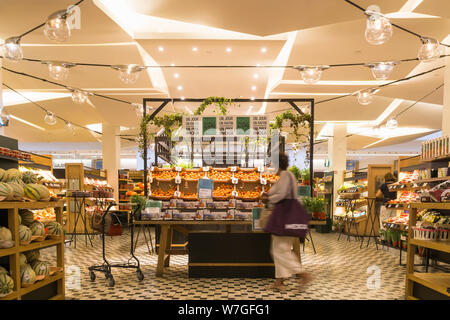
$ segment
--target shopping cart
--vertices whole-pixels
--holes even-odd
[[[129,205],[135,206],[135,209],[131,211],[130,220],[131,245],[130,252],[131,258],[125,263],[111,263],[106,259],[105,240],[105,223],[105,219],[106,215],[110,212],[111,208],[117,204],[114,203],[110,203],[102,216],[101,225],[102,223],[102,230],[101,234],[102,242],[102,250],[103,264],[91,266],[88,268],[89,270],[90,279],[93,283],[96,279],[96,275],[95,272],[103,272],[108,282],[108,286],[112,287],[116,284],[112,273],[112,268],[119,268],[136,269],[137,275],[138,280],[141,281],[145,278],[140,268],[140,262],[134,254],[134,226],[133,222],[134,216],[140,209],[140,205],[134,203]]]

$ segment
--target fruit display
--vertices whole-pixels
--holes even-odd
[[[50,199],[50,192],[47,187],[44,186],[40,184],[29,184],[25,185],[24,190],[25,197],[31,200],[40,201],[49,201]]]
[[[262,189],[260,186],[256,186],[254,190],[246,190],[248,191],[242,190],[243,191],[238,190],[238,198],[245,199],[255,199],[259,198],[261,193]]]
[[[244,171],[239,171],[234,174],[234,177],[240,180],[245,181],[254,181],[259,180],[260,176],[259,172],[253,171],[248,172]]]
[[[37,276],[46,276],[50,274],[50,265],[48,262],[37,260],[35,260],[30,263],[30,265],[31,267]]]
[[[31,250],[33,251],[29,251],[25,252],[25,255],[28,262],[31,263],[36,260],[39,260],[40,256],[40,251],[38,250]]]
[[[367,179],[366,181],[365,179],[364,181],[356,183],[348,182],[344,182],[344,184],[340,186],[340,187],[338,190],[339,193],[355,193],[362,192],[366,191],[368,183]]]
[[[274,183],[279,180],[280,177],[278,175],[274,174],[263,174],[262,177],[268,181],[270,183]]]
[[[33,219],[35,220],[44,221],[55,220],[56,218],[56,216],[54,208],[51,207],[51,208],[42,209],[38,210],[33,210]]]
[[[29,228],[31,231],[33,236],[44,236],[45,234],[45,227],[43,223],[39,221],[32,221],[34,222],[30,224]]]
[[[8,183],[4,182],[0,182],[0,200],[4,200],[9,199],[13,196],[14,191],[13,190],[9,185]]]
[[[22,285],[27,285],[32,284],[36,282],[36,274],[32,267],[28,264],[26,264],[21,266],[20,267],[20,271],[21,281]]]
[[[156,198],[169,198],[173,197],[174,193],[175,193],[176,189],[175,187],[172,187],[167,190],[168,191],[164,191],[161,189],[152,189],[152,192],[151,197]]]
[[[26,243],[30,241],[31,239],[32,233],[30,229],[26,226],[24,225],[20,225],[19,228],[19,237],[20,241],[22,241]]]
[[[198,199],[198,194],[195,192],[180,192],[180,198],[185,199]]]
[[[174,179],[177,175],[177,172],[169,170],[162,170],[160,171],[155,171],[151,173],[152,177],[153,178],[157,180],[170,180]]]
[[[17,159],[17,160],[30,161],[31,161],[31,154],[25,153],[17,150],[13,150],[8,148],[2,147],[0,147],[0,154],[1,156],[5,156]]]
[[[45,224],[45,228],[47,229],[47,234],[51,236],[59,236],[63,234],[63,230],[62,225],[55,221],[50,221]]]
[[[207,174],[208,178],[209,178],[215,181],[229,181],[232,177],[232,172],[228,171],[224,171],[212,170],[210,171],[208,171]]]
[[[21,220],[23,225],[28,226],[34,221],[34,213],[31,211],[27,209],[20,209],[19,212],[20,217],[21,215]]]
[[[408,203],[419,200],[420,199],[420,195],[419,197],[418,193],[410,191],[401,191],[403,192],[399,192],[398,195],[397,199],[388,201],[388,204],[401,204]]]
[[[24,196],[24,187],[18,182],[8,182],[9,187],[13,190],[11,197],[6,200],[22,200]]]
[[[19,256],[19,263],[21,266],[27,264],[27,260],[26,256],[22,253],[20,253]]]
[[[189,180],[197,180],[204,177],[205,175],[205,173],[201,171],[182,171],[181,173],[180,171],[180,176],[182,179]]]
[[[0,227],[0,241],[8,241],[12,240],[12,234],[10,230],[8,228],[4,227]]]
[[[228,198],[232,196],[232,193],[234,189],[232,185],[223,184],[213,189],[213,199],[214,197],[219,198]]]
[[[22,174],[22,178],[23,182],[27,184],[30,183],[47,183],[58,184],[59,182],[57,178],[51,173],[51,171],[39,169],[28,168],[25,166],[21,166],[20,165],[19,170]]]
[[[0,272],[0,297],[2,297],[10,294],[13,290],[14,286],[14,282],[12,278],[5,272]]]

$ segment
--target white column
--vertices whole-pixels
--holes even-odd
[[[346,169],[347,140],[346,136],[347,134],[347,124],[333,124],[333,137],[328,139],[328,157],[331,162],[331,166],[330,169],[334,171],[334,201],[337,197],[337,191],[339,187],[343,184],[344,180],[344,173]]]
[[[446,58],[446,67],[444,71],[444,99],[443,103],[442,124],[442,136],[450,136],[450,56]],[[450,50],[448,47],[447,50],[447,54],[450,54]]]
[[[103,169],[107,169],[107,178],[108,182],[114,189],[114,198],[119,202],[118,179],[118,171],[120,168],[120,139],[118,135],[120,132],[120,128],[103,122],[102,131],[102,139]]]

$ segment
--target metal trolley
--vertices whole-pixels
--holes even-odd
[[[93,282],[96,280],[96,276],[95,272],[100,272],[104,273],[106,278],[108,282],[108,286],[112,287],[115,285],[115,281],[111,271],[112,271],[112,268],[127,268],[136,269],[138,281],[141,281],[145,278],[140,268],[140,262],[134,254],[134,224],[133,222],[134,216],[138,211],[140,207],[139,205],[134,203],[129,205],[134,205],[137,207],[131,212],[130,219],[131,243],[130,254],[131,256],[126,263],[119,263],[113,264],[109,262],[106,258],[105,247],[105,234],[104,230],[105,224],[105,217],[109,212],[112,206],[117,205],[114,203],[110,203],[106,209],[102,217],[102,232],[101,236],[102,240],[102,250],[103,264],[91,266],[88,268],[91,282]]]

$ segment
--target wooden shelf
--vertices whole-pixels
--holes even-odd
[[[13,292],[6,296],[2,297],[0,297],[0,300],[14,300],[18,298],[19,297],[19,293],[16,291]]]
[[[450,242],[442,241],[423,240],[415,239],[411,239],[408,241],[412,244],[431,249],[445,252],[450,253]]]
[[[63,237],[60,238],[62,239],[54,240],[46,240],[38,242],[33,242],[28,245],[22,246],[21,244],[19,247],[19,252],[23,252],[38,249],[40,249],[52,246],[59,244],[61,244],[63,240]]]
[[[411,208],[424,209],[433,209],[450,210],[450,203],[440,203],[431,202],[427,203],[410,203]]]
[[[449,297],[450,297],[450,273],[419,273],[415,272],[407,275],[407,279],[415,282],[420,284]]]
[[[450,155],[446,155],[444,156],[436,157],[432,159],[424,160],[423,161],[423,162],[427,162],[442,161],[446,160],[450,161]]]
[[[4,202],[0,202],[0,209],[12,209],[16,208],[21,209],[43,209],[51,207],[63,207],[64,205],[64,201],[42,202],[10,202],[2,201]]]
[[[0,257],[8,256],[14,254],[16,251],[16,247],[11,247],[13,248],[1,249],[0,250]]]
[[[19,292],[20,292],[20,295],[24,295],[29,293],[33,291],[49,284],[58,280],[63,279],[64,274],[64,271],[56,275],[50,276],[46,279],[41,281],[37,281],[37,282],[30,286],[25,288],[21,288]]]

